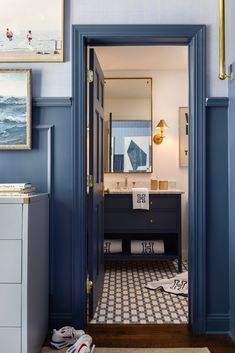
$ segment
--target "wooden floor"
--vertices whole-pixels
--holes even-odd
[[[224,335],[193,335],[190,330],[188,325],[174,324],[94,324],[88,325],[87,332],[92,336],[97,347],[126,347],[161,348],[194,347],[208,347],[211,353],[235,353],[235,345],[229,337]]]

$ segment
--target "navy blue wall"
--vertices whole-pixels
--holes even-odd
[[[234,136],[235,126],[235,80],[229,80],[229,122],[228,126],[229,134],[229,212],[229,241],[230,239],[229,247],[230,251],[229,258],[230,266],[229,270],[230,274],[230,313],[231,317],[230,326],[230,334],[235,342],[235,210],[235,148],[235,140]],[[233,72],[235,72],[235,64],[234,62],[232,69]]]
[[[217,99],[208,99],[206,119],[206,175],[206,187],[207,193],[206,197],[207,223],[207,239],[206,243],[207,251],[207,270],[206,274],[207,280],[207,331],[211,332],[220,331],[228,331],[229,327],[229,276],[228,269],[229,265],[228,258],[229,245],[228,232],[228,99]]]
[[[33,110],[33,151],[0,151],[0,182],[10,182],[30,181],[36,185],[38,191],[51,193],[50,213],[50,327],[58,327],[65,324],[73,324],[72,261],[71,257],[72,251],[73,193],[73,159],[71,102],[70,98],[42,99],[34,99]],[[206,272],[207,282],[207,332],[213,332],[228,331],[229,321],[228,314],[229,310],[228,247],[228,190],[227,135],[227,99],[210,99],[208,102],[206,119],[207,155],[207,264]],[[79,282],[79,272],[76,278]]]

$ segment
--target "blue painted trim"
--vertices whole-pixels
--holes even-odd
[[[206,168],[205,141],[205,68],[205,56],[206,32],[203,26],[193,37],[189,47],[189,98],[190,116],[191,122],[189,134],[189,150],[190,154],[189,159],[189,281],[190,285],[189,289],[189,293],[190,322],[194,333],[204,333],[206,329],[206,238],[206,177],[205,172]]]
[[[41,124],[37,125],[33,125],[32,129],[40,131],[46,131],[47,133],[47,192],[51,201],[50,202],[50,234],[54,234],[54,230],[53,229],[55,224],[54,217],[54,198],[53,175],[53,166],[54,146],[54,125],[44,124]],[[50,283],[50,293],[53,293],[53,289],[52,287],[53,279],[52,281],[54,271],[53,260],[53,249],[54,249],[52,236],[51,238],[51,235],[49,240],[50,250],[50,256],[49,260],[50,270],[49,277],[50,275],[49,285]]]
[[[47,163],[47,192],[51,198],[52,194],[52,142],[54,125],[35,125],[34,124],[33,129],[39,130],[43,130],[47,131],[48,150]]]
[[[74,103],[72,108],[73,124],[73,142],[74,150],[73,163],[74,167],[73,174],[73,191],[74,189],[73,208],[74,211],[72,229],[72,306],[73,326],[83,327],[86,325],[87,305],[86,285],[87,275],[87,223],[87,190],[86,179],[87,169],[86,165],[87,153],[86,144],[87,130],[87,123],[86,119],[87,115],[86,96],[87,84],[86,74],[87,72],[86,67],[87,63],[86,56],[86,47],[83,36],[77,31],[73,31],[73,54],[72,58],[73,68],[72,76],[73,94]]]
[[[49,313],[49,317],[50,327],[53,328],[58,328],[64,326],[65,324],[71,326],[73,325],[72,317],[72,313]]]
[[[34,97],[32,100],[33,107],[71,107],[72,105],[72,98],[68,97],[53,97],[55,98],[49,97]]]
[[[207,316],[207,320],[206,327],[207,325],[206,332],[208,334],[227,334],[229,331],[229,326],[230,318],[229,314],[210,314]]]
[[[86,45],[151,45],[188,45],[190,56],[190,114],[192,121],[190,132],[190,193],[189,198],[190,238],[190,285],[190,322],[195,333],[206,333],[206,282],[205,273],[206,263],[205,202],[205,106],[206,99],[205,94],[205,44],[206,40],[205,33],[207,28],[203,25],[73,25],[73,64],[72,68],[73,86],[74,144],[76,155],[74,160],[75,200],[75,219],[73,227],[73,298],[73,313],[75,322],[78,322],[78,314],[83,321],[82,325],[86,325],[86,290],[85,285],[87,269],[86,246],[86,118]]]
[[[206,104],[207,107],[228,107],[229,105],[229,101],[228,97],[215,97],[211,98],[208,98]]]
[[[234,341],[232,342],[235,342],[235,337],[231,331],[229,333],[230,338]]]

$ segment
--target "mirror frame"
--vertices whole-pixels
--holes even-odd
[[[131,77],[129,76],[125,77],[105,77],[104,80],[115,79],[120,79],[118,80],[125,79],[143,79],[150,80],[151,84],[151,108],[150,106],[151,114],[150,118],[151,120],[151,137],[150,135],[151,141],[151,167],[149,171],[135,172],[136,171],[122,172],[115,172],[107,171],[109,172],[104,172],[104,174],[151,174],[153,171],[153,81],[152,77],[138,76],[134,77],[136,76]],[[105,97],[104,99],[104,111],[105,109]],[[121,118],[120,121],[122,120]]]

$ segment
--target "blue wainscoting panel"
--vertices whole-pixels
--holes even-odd
[[[229,249],[228,224],[228,98],[214,98],[208,100],[207,104],[206,125],[206,151],[207,157],[206,182],[206,195],[207,243],[206,241],[207,255],[206,281],[207,301],[207,332],[228,332],[229,328],[229,263],[228,259]]]
[[[73,163],[72,128],[71,102],[70,98],[42,98],[33,100],[33,149],[30,151],[0,151],[0,182],[31,182],[35,185],[38,192],[50,192],[50,322],[50,326],[57,327],[63,324],[71,324],[72,317],[71,262],[71,235],[73,207]]]
[[[71,110],[71,100],[67,98],[56,98],[44,99],[33,99],[33,151],[0,151],[0,182],[16,182],[31,181],[40,192],[50,192],[50,327],[59,327],[66,324],[71,325],[79,322],[80,318],[74,318],[73,297],[73,288],[72,277],[77,278],[78,284],[84,276],[79,269],[74,275],[73,270],[72,248],[73,236],[78,237],[78,234],[73,235],[73,209],[74,201],[73,158],[72,131],[73,124]],[[229,328],[229,265],[228,256],[229,252],[228,229],[228,142],[228,116],[227,112],[228,104],[228,99],[217,99],[208,99],[206,119],[207,186],[206,197],[207,237],[206,241],[207,253],[207,265],[205,269],[206,275],[207,332],[227,332]]]

